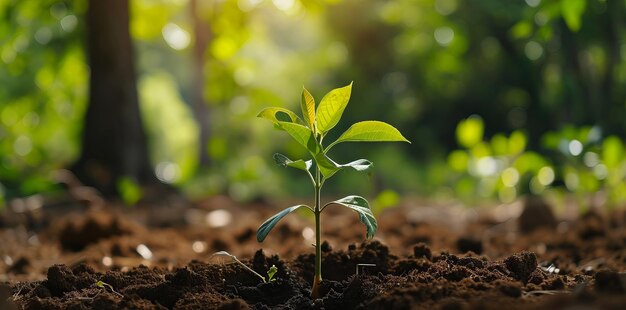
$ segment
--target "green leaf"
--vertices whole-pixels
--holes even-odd
[[[361,222],[365,224],[367,232],[367,238],[370,239],[373,237],[377,230],[377,222],[372,212],[368,202],[365,198],[355,195],[351,195],[335,201],[330,202],[324,206],[325,207],[331,204],[337,204],[351,209],[356,212],[359,216]]]
[[[321,152],[316,155],[314,155],[315,163],[316,161],[317,166],[324,177],[326,179],[328,179],[338,171],[340,170],[340,166],[327,156],[323,153]]]
[[[291,136],[300,144],[306,148],[314,156],[321,152],[321,147],[317,141],[316,141],[315,137],[310,129],[302,125],[286,122],[276,122],[278,128],[284,130]]]
[[[321,172],[325,179],[329,179],[331,177],[337,172],[345,168],[352,168],[357,171],[366,171],[373,167],[373,163],[366,159],[362,159],[356,160],[346,164],[338,164],[328,157],[326,154],[321,153],[315,156],[315,160]]]
[[[526,21],[520,21],[512,27],[510,31],[514,38],[519,39],[524,39],[530,37],[532,34],[533,29],[533,25],[530,22]]]
[[[346,164],[340,165],[340,167],[345,168],[350,167],[348,168],[352,168],[357,171],[366,171],[373,167],[373,163],[371,161],[364,159],[359,159],[357,160],[356,160]]]
[[[483,140],[484,126],[482,119],[478,116],[473,115],[459,122],[456,129],[456,134],[457,140],[462,147],[471,148]]]
[[[601,151],[602,149],[602,160],[605,165],[610,169],[614,170],[618,168],[620,164],[624,159],[624,151],[625,147],[619,137],[613,135],[608,137],[603,141]]]
[[[122,199],[127,205],[134,205],[143,197],[143,193],[141,187],[136,181],[131,178],[127,177],[123,177],[117,180],[116,185]]]
[[[267,273],[268,277],[268,281],[271,282],[275,281],[274,275],[278,272],[278,268],[274,265],[272,265],[269,269]]]
[[[287,109],[278,107],[270,107],[262,110],[257,116],[263,118],[267,119],[275,123],[282,122],[289,122],[299,124],[303,124],[302,120],[300,119],[298,115],[291,111]]]
[[[561,0],[561,13],[568,27],[571,31],[576,32],[581,29],[582,19],[582,15],[584,14],[586,5],[586,0]]]
[[[334,89],[324,96],[319,105],[316,112],[316,124],[318,132],[324,134],[334,127],[339,121],[347,105],[350,98],[352,87],[352,82],[349,85],[341,88]]]
[[[263,242],[267,235],[273,228],[283,217],[296,210],[302,207],[309,208],[304,205],[297,205],[285,209],[266,220],[258,229],[256,234],[258,242]]]
[[[303,117],[307,126],[315,132],[315,101],[312,95],[309,93],[307,89],[303,87],[303,90],[301,100],[301,106]]]
[[[277,164],[283,167],[291,167],[306,171],[308,171],[312,165],[312,160],[305,161],[301,159],[294,161],[291,160],[283,154],[277,153],[272,156],[273,157]]]
[[[381,121],[363,121],[354,124],[347,130],[335,141],[328,146],[326,150],[327,151],[333,146],[339,143],[351,141],[352,142],[392,142],[394,141],[407,142],[411,143],[393,126]]]

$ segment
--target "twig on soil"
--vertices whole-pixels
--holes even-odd
[[[374,267],[377,265],[375,264],[357,264],[356,267],[356,274],[358,277],[359,273],[359,267]]]
[[[563,294],[567,294],[571,293],[570,291],[556,290],[533,290],[535,291],[531,291],[525,292],[523,293],[524,297],[530,296],[541,295],[552,295]]]
[[[265,277],[264,277],[246,265],[244,264],[233,255],[225,251],[220,251],[215,253],[211,256],[226,256],[230,258],[235,262],[254,274],[261,279],[263,283],[267,283]]]
[[[22,284],[19,288],[17,292],[13,294],[11,298],[13,302],[14,301],[18,301],[23,296],[20,296],[21,291],[23,290],[26,285],[27,284]]]
[[[101,292],[102,291],[97,291],[94,295],[90,297],[86,297],[80,296],[76,297],[77,300],[84,301],[93,301]]]
[[[599,258],[590,261],[579,267],[580,270],[585,271],[590,271],[597,267],[605,262],[605,259],[603,258]]]

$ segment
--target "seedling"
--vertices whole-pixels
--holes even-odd
[[[99,280],[95,284],[95,286],[106,290],[108,288],[110,291],[118,296],[123,298],[124,296],[120,293],[115,290],[112,285],[109,284]]]
[[[352,84],[332,90],[325,95],[317,108],[314,98],[304,87],[301,98],[302,119],[295,113],[287,109],[276,107],[265,108],[257,116],[272,121],[277,129],[287,132],[294,140],[307,149],[313,159],[307,160],[302,159],[292,160],[281,154],[275,154],[274,158],[277,164],[284,167],[292,167],[306,172],[311,180],[314,190],[314,207],[301,204],[287,208],[271,217],[260,226],[257,232],[257,242],[262,242],[274,226],[286,215],[300,208],[304,208],[312,212],[315,216],[316,238],[315,273],[312,286],[311,298],[319,298],[319,284],[322,280],[321,269],[321,213],[327,206],[335,204],[349,208],[358,214],[361,222],[366,225],[366,237],[371,240],[377,229],[377,223],[367,200],[361,196],[351,195],[322,205],[320,200],[321,190],[325,182],[341,169],[350,168],[359,171],[367,171],[374,165],[369,160],[361,159],[345,164],[338,164],[328,156],[329,149],[342,142],[387,142],[394,141],[409,142],[397,129],[386,123],[378,121],[364,121],[355,123],[335,140],[326,146],[322,142],[329,131],[337,125],[350,99]],[[313,174],[311,169],[315,163]]]
[[[278,268],[274,265],[272,265],[268,271],[267,273],[268,277],[268,282],[273,282],[277,280],[274,277],[277,272],[278,272]]]

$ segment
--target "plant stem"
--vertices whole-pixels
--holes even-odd
[[[320,174],[319,167],[316,166],[315,177],[315,209],[314,207],[315,220],[316,230],[315,228],[316,238],[315,247],[316,251],[315,258],[315,274],[312,286],[311,298],[315,299],[319,298],[319,285],[322,279],[321,274],[321,264],[322,260],[321,249],[321,223],[320,219],[321,215],[320,201],[321,187]]]

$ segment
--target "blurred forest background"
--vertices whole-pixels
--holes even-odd
[[[378,119],[395,125],[413,144],[340,145],[332,151],[340,162],[366,157],[376,164],[370,178],[344,171],[324,189],[326,194],[353,191],[372,198],[376,209],[391,205],[406,196],[461,200],[471,206],[486,201],[510,202],[525,194],[575,197],[583,208],[593,205],[617,206],[626,204],[626,4],[624,0],[124,0],[2,0],[0,10],[0,206],[14,200],[61,193],[69,168],[86,184],[111,197],[119,196],[130,205],[140,200],[150,184],[169,184],[192,199],[224,193],[239,201],[310,195],[306,176],[275,166],[271,155],[277,151],[296,159],[308,155],[293,141],[254,116],[264,107],[281,106],[297,111],[303,84],[319,100],[328,90],[354,82],[353,95],[343,120],[333,132],[336,136],[357,120]]]

